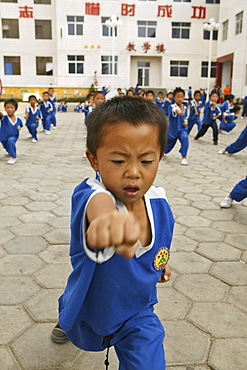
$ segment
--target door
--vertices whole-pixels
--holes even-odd
[[[149,80],[150,66],[150,62],[143,62],[139,61],[138,63],[137,61],[138,73],[138,82],[139,86],[145,87],[143,86],[149,86]]]

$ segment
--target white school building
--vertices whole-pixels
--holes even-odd
[[[105,86],[112,90],[118,87],[125,89],[138,84],[143,88],[173,90],[177,85],[187,90],[190,85],[193,90],[207,87],[209,51],[209,31],[203,30],[203,25],[212,18],[221,24],[219,30],[213,31],[210,90],[216,82],[224,88],[228,83],[237,98],[247,94],[247,0],[180,0],[98,0],[94,1],[70,0],[0,0],[1,29],[0,34],[0,76],[4,90],[11,89],[37,89],[52,86],[56,89],[88,89],[93,83],[98,82],[98,88]],[[114,13],[123,23],[121,27],[107,28],[105,23]]]

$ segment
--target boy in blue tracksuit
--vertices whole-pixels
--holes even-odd
[[[218,130],[217,121],[216,123],[217,118],[221,116],[221,111],[218,105],[217,104],[218,98],[218,94],[214,92],[212,92],[209,96],[209,100],[206,104],[204,108],[204,113],[202,123],[202,127],[195,137],[193,139],[197,140],[204,135],[207,131],[209,127],[211,127],[213,131],[213,144],[216,145],[218,144]]]
[[[17,155],[16,154],[16,143],[19,137],[19,132],[23,125],[22,120],[18,117],[15,116],[15,113],[18,108],[18,102],[13,99],[9,99],[4,102],[4,107],[7,115],[3,115],[0,111],[0,140],[4,149],[6,150],[6,155],[10,155],[10,158],[7,163],[10,164],[15,164]]]
[[[199,90],[196,90],[194,93],[194,99],[191,101],[190,106],[190,111],[188,119],[188,124],[187,128],[188,136],[195,123],[197,125],[198,129],[199,132],[200,130],[202,125],[200,115],[201,109],[203,106],[203,104],[201,100],[200,101],[201,94]]]
[[[74,109],[74,111],[79,113],[83,111],[83,102],[81,101],[80,100]]]
[[[232,112],[233,110],[233,103],[235,96],[231,94],[229,94],[228,96],[227,94],[227,99],[220,105],[220,109],[222,114],[225,112]]]
[[[240,107],[238,106],[234,106],[232,112],[224,112],[222,115],[222,120],[221,120],[219,128],[221,133],[228,133],[236,126],[236,122],[232,122],[238,118],[237,113],[238,115],[240,111]]]
[[[167,142],[164,153],[166,154],[170,152],[173,148],[178,140],[180,141],[181,147],[179,151],[182,157],[181,165],[188,165],[187,156],[188,149],[189,145],[187,129],[187,114],[188,110],[186,106],[184,106],[183,101],[184,101],[185,91],[179,87],[173,91],[173,98],[175,103],[170,105],[168,109],[168,115],[169,121],[167,138]]]
[[[168,112],[169,108],[172,103],[176,103],[175,102],[173,98],[173,92],[169,92],[169,94],[168,92],[164,100],[164,102],[163,109],[165,114],[168,116]]]
[[[26,108],[24,117],[26,120],[26,125],[29,132],[32,138],[32,142],[36,143],[38,139],[37,136],[37,130],[39,123],[39,122],[42,118],[41,110],[37,106],[37,99],[35,95],[31,95],[30,94],[29,99],[30,106]]]
[[[46,134],[50,134],[50,128],[52,120],[52,116],[53,106],[51,102],[49,100],[49,93],[47,92],[43,92],[42,97],[43,100],[42,101],[40,104],[40,108],[42,116],[42,122],[43,128],[42,132],[44,130]]]
[[[57,102],[54,90],[54,88],[48,88],[49,100],[51,103],[53,107],[52,113],[51,124],[52,126],[53,124],[53,129],[56,129],[57,124],[56,115],[56,102]]]
[[[66,100],[61,100],[59,105],[58,108],[58,112],[62,112],[63,114],[63,112],[67,112],[67,105]]]
[[[158,93],[158,94],[155,100],[155,104],[161,109],[164,109],[164,99],[163,92],[161,91],[159,92]]]
[[[164,331],[158,318],[153,311],[153,305],[157,302],[156,293],[156,282],[170,280],[170,270],[167,264],[172,236],[174,220],[167,202],[164,189],[152,185],[162,156],[166,138],[166,125],[164,113],[152,103],[141,98],[134,99],[126,96],[109,100],[96,107],[88,117],[87,157],[92,167],[98,174],[97,179],[86,179],[76,188],[72,197],[71,236],[70,253],[73,270],[69,277],[65,291],[59,300],[59,323],[53,330],[52,339],[57,342],[67,337],[78,347],[88,351],[101,351],[114,345],[120,364],[119,369],[144,370],[152,370],[155,363],[155,370],[164,370],[166,366],[163,347]]]

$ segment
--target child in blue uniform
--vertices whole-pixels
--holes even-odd
[[[164,109],[164,99],[163,92],[161,91],[159,92],[158,93],[158,94],[155,100],[155,104],[161,109]]]
[[[53,129],[56,129],[57,122],[56,117],[56,96],[54,90],[54,88],[48,88],[49,100],[51,103],[53,107],[52,113],[51,124],[53,125]]]
[[[92,167],[98,174],[97,180],[89,178],[85,180],[76,188],[72,197],[71,236],[70,254],[73,270],[69,277],[65,291],[59,300],[59,325],[53,329],[52,337],[55,342],[67,337],[77,346],[87,351],[101,351],[113,345],[120,363],[119,369],[144,370],[164,370],[166,366],[163,346],[164,330],[158,318],[153,311],[153,305],[157,303],[156,288],[157,281],[164,282],[170,279],[170,270],[167,264],[172,237],[174,220],[166,198],[164,189],[152,185],[155,178],[165,145],[167,124],[163,112],[152,103],[141,98],[124,97],[111,99],[100,105],[88,116],[87,157]]]
[[[242,180],[237,183],[231,191],[229,195],[225,197],[223,201],[220,204],[221,208],[230,208],[234,200],[238,202],[239,202],[246,198],[247,196],[247,176]]]
[[[164,153],[166,154],[170,152],[173,148],[178,140],[180,141],[181,147],[179,151],[182,157],[181,164],[184,165],[188,165],[187,156],[188,149],[189,145],[187,129],[187,107],[185,107],[183,103],[185,94],[185,91],[179,87],[173,91],[173,96],[175,103],[170,105],[168,110],[168,114],[169,122],[168,129],[167,142]]]
[[[35,95],[30,95],[29,98],[30,107],[27,107],[26,109],[24,118],[26,119],[26,125],[30,134],[32,138],[32,142],[36,143],[38,139],[37,136],[37,130],[39,123],[39,122],[42,118],[41,112],[40,108],[37,107],[37,99]]]
[[[74,109],[74,111],[79,113],[83,111],[83,102],[81,101],[80,100]]]
[[[0,111],[0,140],[3,146],[6,151],[6,155],[10,155],[10,158],[7,163],[10,164],[16,164],[16,142],[19,137],[19,132],[23,125],[22,120],[18,117],[15,116],[15,113],[18,108],[18,102],[13,99],[9,99],[4,102],[4,107],[7,115],[3,115]]]
[[[42,97],[43,100],[42,101],[40,104],[40,108],[42,115],[42,122],[43,128],[42,132],[44,130],[46,134],[50,134],[50,128],[52,120],[52,116],[53,106],[51,102],[49,100],[49,96],[48,92],[43,92]]]
[[[217,118],[221,116],[221,111],[217,103],[218,99],[218,94],[214,92],[212,92],[209,96],[209,100],[206,104],[204,108],[204,113],[202,123],[203,123],[202,127],[195,137],[194,136],[194,140],[197,140],[204,135],[207,131],[209,127],[211,127],[213,131],[213,141],[214,145],[218,145],[218,130],[217,121],[216,123]]]
[[[237,113],[238,115],[240,111],[240,107],[238,106],[234,106],[232,112],[224,112],[222,115],[222,119],[220,123],[219,130],[220,128],[219,132],[227,134],[229,134],[232,129],[236,126],[236,122],[232,122],[238,118]]]
[[[190,106],[190,113],[188,119],[188,124],[187,128],[188,136],[195,123],[196,124],[198,128],[198,132],[200,130],[202,125],[200,115],[201,108],[203,107],[203,104],[201,100],[200,101],[201,94],[199,90],[196,90],[194,94],[194,99],[191,101]]]
[[[59,105],[58,107],[58,111],[64,113],[62,112],[67,112],[67,104],[66,100],[61,100]]]
[[[235,96],[231,94],[229,94],[226,99],[220,106],[221,113],[228,112],[226,113],[231,112],[232,112],[233,108],[233,103]]]
[[[168,111],[171,104],[175,102],[173,98],[173,92],[168,92],[170,93],[167,93],[166,97],[165,97],[163,109],[165,114],[168,116]]]

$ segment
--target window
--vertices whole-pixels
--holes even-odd
[[[172,0],[175,2],[191,2],[191,0]]]
[[[188,75],[188,70],[189,62],[187,61],[170,61],[170,76],[185,77],[189,76]]]
[[[236,35],[240,33],[242,33],[243,17],[243,11],[239,13],[236,16],[236,28],[235,33]]]
[[[67,16],[68,31],[68,35],[83,35],[83,27],[84,17],[82,16]]]
[[[19,38],[19,26],[18,19],[2,19],[2,37],[5,38]]]
[[[205,40],[209,40],[210,38],[210,31],[204,30],[203,33],[203,39]],[[212,40],[213,38],[213,40],[217,40],[218,38],[218,30],[213,30]]]
[[[137,21],[138,31],[138,37],[156,37],[156,30],[157,22],[155,21]]]
[[[0,2],[1,2],[4,3],[2,2],[11,3],[17,3],[17,0],[1,0]]]
[[[104,74],[113,74],[112,71],[112,56],[101,56],[101,73]],[[116,55],[114,58],[114,74],[117,74],[117,66],[118,58]]]
[[[83,74],[84,72],[84,56],[69,55],[67,56],[68,64],[68,73],[71,74]]]
[[[14,56],[4,56],[4,74],[7,75],[21,75],[20,62],[20,57]]]
[[[105,23],[110,17],[101,17],[102,29],[102,36],[112,36],[113,34],[113,28],[109,27],[106,26]],[[115,27],[115,36],[117,36],[117,27]]]
[[[52,20],[35,20],[35,39],[52,39],[51,21]]]
[[[51,0],[34,0],[34,4],[51,4]]]
[[[206,0],[206,4],[220,4],[220,0]]]
[[[202,62],[201,65],[201,77],[208,77],[208,62]],[[216,62],[211,62],[211,71],[210,76],[211,78],[215,78],[216,76]]]
[[[228,36],[228,20],[222,23],[222,41],[227,40]]]
[[[178,22],[172,22],[172,38],[176,38],[189,39],[190,35],[190,23]]]
[[[53,68],[52,57],[36,57],[36,74],[39,75],[53,75]]]

